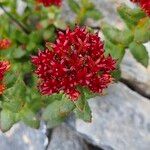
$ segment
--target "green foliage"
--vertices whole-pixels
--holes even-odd
[[[92,93],[86,88],[79,88],[81,93],[81,98],[76,102],[75,103],[76,108],[74,110],[75,114],[77,118],[81,119],[86,122],[91,122],[92,120],[92,113],[89,105],[87,100],[91,98],[96,96],[97,95]]]
[[[138,42],[139,43],[145,43],[149,41],[150,41],[150,19],[149,18],[145,18],[140,21],[139,22],[134,31],[134,41]]]
[[[0,129],[4,132],[10,129],[15,122],[15,118],[13,113],[10,111],[6,109],[4,109],[1,111],[0,118]]]
[[[132,42],[129,46],[131,52],[135,59],[139,62],[146,67],[148,66],[149,58],[148,53],[146,49],[143,44],[139,44],[135,42]]]
[[[117,64],[121,64],[120,63],[122,60],[125,53],[125,47],[121,44],[115,44],[107,40],[105,42],[105,54],[108,55],[110,54],[113,58],[117,60]]]
[[[69,99],[68,98],[67,96],[63,95],[61,100],[57,100],[57,96],[56,99],[56,100],[47,106],[45,110],[44,111],[42,116],[44,120],[48,122],[48,126],[51,127],[52,127],[61,123],[70,113],[75,107],[74,103]]]
[[[92,116],[90,107],[87,101],[85,99],[85,102],[83,110],[80,110],[76,108],[74,111],[77,118],[81,119],[86,122],[91,122],[92,120]]]
[[[145,17],[145,13],[139,8],[132,9],[127,6],[123,4],[123,6],[122,4],[119,8],[118,6],[118,12],[120,16],[126,24],[130,29],[134,29],[137,24],[138,24],[139,20]]]
[[[102,23],[102,29],[103,33],[107,39],[111,41],[112,43],[116,44],[120,44],[124,46],[127,46],[133,39],[132,31],[131,33],[130,30],[126,30],[122,31],[116,28],[115,28],[112,26],[108,24],[104,23],[103,25]]]
[[[5,91],[2,98],[2,102],[1,107],[3,111],[1,113],[1,124],[3,131],[7,131],[15,122],[22,121],[32,127],[36,127],[35,128],[39,127],[39,122],[36,116],[38,111],[40,110],[42,102],[41,101],[40,96],[36,93],[37,94],[31,92],[34,92],[34,90],[28,88],[24,83],[20,75],[18,78],[18,79],[14,85],[6,90]],[[10,124],[5,128],[5,123],[8,123],[6,122],[10,120]],[[40,105],[39,106],[36,104],[40,103]],[[36,106],[36,108],[33,107]],[[6,118],[6,119],[4,118],[5,116]]]
[[[85,23],[88,18],[92,18],[94,20],[98,20],[102,18],[102,13],[95,8],[93,4],[94,3],[92,3],[88,0],[80,0],[82,1],[77,3],[76,0],[68,0],[68,4],[71,10],[76,14],[75,23],[82,25],[85,24]]]
[[[147,67],[149,58],[148,53],[143,45],[143,43],[150,41],[150,29],[149,31],[150,25],[150,19],[148,16],[147,18],[145,14],[140,8],[136,8],[132,9],[127,6],[124,4],[120,5],[117,10],[120,16],[126,25],[127,27],[123,28],[125,29],[120,30],[117,28],[104,22],[101,27],[102,27],[102,31],[106,39],[105,46],[106,55],[110,54],[111,56],[117,60],[118,69],[120,68],[120,64],[124,56],[126,48],[127,49],[129,49],[136,60],[144,66]],[[120,75],[119,71],[118,73],[119,77]],[[116,74],[115,72],[115,77],[117,78]]]
[[[83,95],[81,96],[80,96],[79,100],[78,100],[74,102],[76,107],[77,107],[78,110],[83,111],[85,104],[85,100],[86,102],[84,95]]]
[[[78,13],[80,11],[80,7],[76,1],[72,0],[68,0],[68,4],[71,9],[74,13]]]

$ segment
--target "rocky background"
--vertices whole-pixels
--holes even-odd
[[[145,68],[134,59],[128,50],[124,58],[121,66],[122,76],[121,81],[110,86],[106,92],[106,96],[96,97],[90,100],[89,100],[93,115],[93,119],[92,123],[85,123],[80,120],[75,120],[73,115],[70,116],[67,121],[58,127],[51,130],[47,130],[45,125],[42,121],[40,129],[36,130],[28,127],[21,123],[15,125],[11,130],[6,133],[0,133],[0,150],[150,150],[150,82],[150,64],[148,68]],[[116,13],[115,9],[117,5],[121,2],[125,2],[132,7],[135,7],[127,0],[92,0],[96,5],[96,7],[102,11],[105,17],[105,21],[107,21],[112,24],[116,24],[120,29],[124,26],[119,18]],[[74,14],[70,12],[65,0],[64,0],[63,7],[64,16],[63,16],[65,20],[69,20],[73,19]],[[93,22],[88,19],[87,24],[93,27],[100,27],[100,22]],[[146,43],[146,46],[150,54],[150,43]]]

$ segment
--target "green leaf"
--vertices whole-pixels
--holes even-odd
[[[122,4],[117,10],[119,14],[126,24],[130,29],[134,29],[138,22],[141,18],[145,17],[145,16],[144,12],[139,9],[135,8],[137,9],[132,9],[127,6],[128,5]]]
[[[81,0],[81,3],[82,7],[88,10],[89,10],[92,9],[90,10],[94,9],[94,4],[90,1],[92,0]]]
[[[114,81],[119,81],[119,80],[121,77],[121,72],[120,68],[117,68],[116,70],[111,73],[112,77],[116,80]]]
[[[25,57],[26,51],[21,48],[17,48],[15,49],[14,50],[12,54],[12,57],[16,59],[19,59],[23,57],[24,55]]]
[[[28,43],[28,36],[26,34],[19,30],[16,30],[14,29],[11,34],[10,36],[11,38],[12,39],[17,42],[24,44]]]
[[[2,103],[2,107],[11,111],[15,113],[19,111],[22,105],[21,101],[16,100],[18,99],[12,99],[14,98],[10,99],[6,98],[8,97],[4,97],[4,102]]]
[[[34,43],[40,43],[42,40],[42,33],[39,29],[39,31],[33,31],[29,36],[29,40],[33,42]]]
[[[74,103],[69,99],[68,98],[67,96],[63,95],[62,100],[57,101],[59,100],[57,100],[48,105],[45,109],[43,113],[42,118],[46,121],[48,121],[50,127],[52,125],[53,127],[53,120],[55,125],[58,121],[59,123],[65,119],[75,107]]]
[[[69,7],[70,7],[73,12],[78,13],[80,11],[80,7],[77,2],[76,2],[73,0],[68,0]]]
[[[85,104],[85,100],[86,102],[84,92],[82,88],[79,88],[81,94],[78,100],[76,101],[74,101],[74,103],[77,109],[80,109],[78,110],[83,111]]]
[[[86,100],[83,111],[81,111],[76,108],[74,111],[77,118],[81,119],[86,122],[91,122],[92,118],[92,115],[91,110],[87,101]]]
[[[10,110],[10,111],[17,112],[19,111],[26,100],[26,87],[20,76],[19,75],[18,79],[14,85],[14,86],[4,91],[3,97],[4,101],[2,105],[3,105],[3,108],[6,108]]]
[[[129,44],[130,43],[133,41],[133,35],[131,31],[130,30],[120,31],[119,29],[115,28],[112,26],[106,23],[102,23],[102,29],[104,36],[114,44],[120,44],[127,47]]]
[[[25,100],[26,94],[26,86],[21,76],[19,75],[17,80],[13,87],[12,87],[8,89],[4,92],[4,96],[5,96],[9,99],[13,98],[11,97],[19,98],[23,100]]]
[[[27,46],[26,48],[28,52],[29,50],[29,52],[35,49],[37,45],[35,44],[37,43],[35,43],[31,41],[30,41]]]
[[[149,62],[149,58],[148,53],[144,45],[143,44],[139,44],[135,42],[132,42],[129,46],[129,48],[132,54],[136,60],[146,67],[147,67]]]
[[[144,19],[143,19],[137,24],[139,25],[135,27],[134,37],[134,41],[138,42],[139,43],[145,43],[149,41],[150,41],[150,19],[148,18]]]
[[[89,89],[84,87],[83,89],[85,100],[87,100],[94,97],[98,95],[99,94],[93,93],[92,93]]]
[[[25,109],[21,110],[21,112],[19,112],[20,119],[26,124],[33,128],[39,128],[40,123],[38,119],[37,121],[36,114],[29,109],[27,108],[23,108]]]
[[[5,132],[9,130],[15,122],[15,118],[13,113],[10,111],[6,109],[3,109],[0,114],[0,127],[3,132]]]
[[[98,19],[102,18],[102,13],[99,11],[95,9],[91,9],[93,10],[89,10],[86,12],[86,16],[88,19],[88,17],[93,19],[96,20],[100,20]]]
[[[63,21],[59,19],[59,20],[54,21],[54,23],[55,27],[63,30],[67,27],[66,26],[65,22],[63,22]]]
[[[117,60],[117,61],[118,66],[121,62],[125,53],[125,47],[121,45],[116,45],[112,43],[108,40],[106,40],[105,43],[105,54],[108,55],[110,54],[113,58]]]
[[[64,99],[64,93],[61,93],[61,92],[57,94],[53,94],[49,96],[49,101],[53,102],[54,101],[58,101],[62,100],[63,97]]]

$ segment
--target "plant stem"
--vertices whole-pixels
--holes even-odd
[[[20,22],[12,15],[1,5],[0,4],[1,9],[6,13],[8,17],[18,25],[26,34],[29,34],[30,32],[25,26],[25,25]]]

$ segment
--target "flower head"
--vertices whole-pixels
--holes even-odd
[[[0,61],[0,96],[2,94],[5,89],[5,85],[2,83],[5,72],[8,71],[9,67],[10,69],[10,65],[8,61]]]
[[[105,57],[104,52],[104,48],[103,43],[100,39],[97,34],[93,34],[88,32],[85,28],[76,27],[74,30],[67,29],[65,33],[59,32],[58,37],[55,44],[47,43],[52,47],[43,51],[39,51],[38,56],[32,56],[32,62],[36,67],[36,73],[40,79],[39,88],[42,94],[46,94],[50,95],[54,93],[58,93],[62,91],[70,96],[71,100],[77,100],[81,94],[77,87],[84,87],[89,88],[91,92],[97,93],[101,93],[103,89],[107,87],[112,80],[112,76],[110,74],[115,68],[116,61],[111,58],[111,56]]]
[[[5,85],[0,83],[0,95],[2,95],[5,89]]]
[[[150,15],[150,0],[130,0],[135,3],[136,3],[146,12],[149,17]]]
[[[0,50],[3,50],[9,48],[11,44],[11,41],[8,39],[1,39],[0,42]]]
[[[60,0],[37,0],[37,2],[42,3],[43,3],[43,5],[47,7],[53,5],[60,6],[62,1]]]

